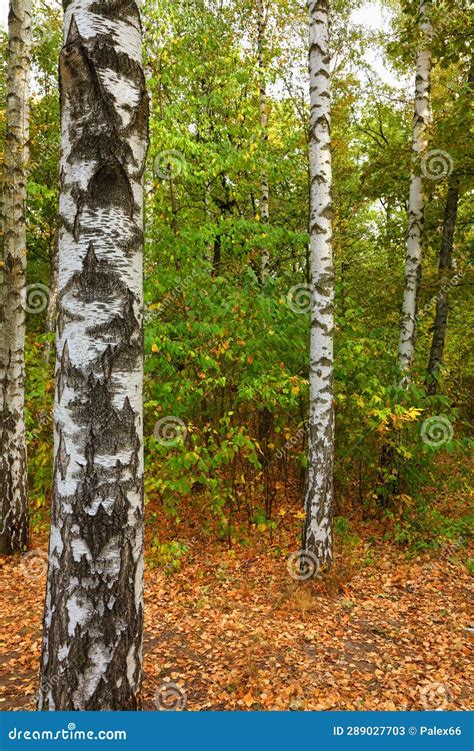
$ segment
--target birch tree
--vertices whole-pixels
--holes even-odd
[[[414,355],[416,339],[416,320],[418,296],[422,265],[422,246],[425,200],[421,164],[428,145],[428,129],[431,121],[430,94],[431,55],[430,44],[432,30],[429,15],[430,1],[421,0],[419,8],[421,41],[416,63],[415,98],[415,106],[412,151],[412,171],[410,181],[408,212],[408,225],[405,267],[405,281],[398,351],[398,363],[401,376],[400,386],[407,387],[410,379],[410,371]]]
[[[38,708],[44,710],[136,710],[141,676],[143,602],[142,251],[143,202],[142,181],[147,145],[148,105],[142,66],[140,18],[136,2],[73,0],[65,3],[65,40],[60,57],[62,143],[60,169],[59,279],[55,408],[55,470],[40,686]]]
[[[332,178],[330,125],[331,119],[330,88],[329,15],[329,0],[308,0],[309,26],[310,125],[309,136],[310,214],[309,226],[312,282],[311,289],[310,382],[310,402],[308,426],[308,465],[303,542],[304,551],[315,556],[318,566],[331,563],[332,555],[333,473],[334,453],[333,366],[334,307],[334,278],[332,248]]]
[[[0,349],[1,414],[0,439],[0,553],[10,554],[27,549],[29,537],[27,455],[24,409],[25,365],[25,325],[26,227],[25,213],[26,203],[26,173],[28,157],[28,76],[31,47],[31,0],[10,0],[8,27],[9,36],[7,70],[6,127],[2,204],[3,236],[2,305],[2,319]]]

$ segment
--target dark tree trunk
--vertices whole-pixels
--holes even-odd
[[[445,210],[442,239],[439,260],[439,288],[436,303],[436,309],[426,382],[428,394],[432,395],[436,394],[440,369],[442,362],[446,334],[448,314],[449,273],[452,268],[453,244],[459,197],[459,175],[455,172],[450,176]]]
[[[213,251],[212,272],[212,276],[216,277],[220,275],[221,265],[221,238],[220,234],[217,234],[214,239]]]
[[[169,175],[168,179],[170,192],[171,205],[172,209],[172,217],[171,224],[173,232],[176,237],[179,233],[178,216],[178,208],[174,184],[174,180],[172,172],[172,168],[170,165],[169,171]]]
[[[40,689],[38,707],[43,710],[136,710],[140,685],[143,619],[143,430],[142,407],[143,356],[142,325],[143,174],[147,143],[148,104],[141,58],[141,25],[137,5],[129,0],[68,0],[65,4],[65,43],[60,56],[62,143],[60,170],[59,278],[55,412],[55,473]]]
[[[380,510],[389,509],[394,498],[400,491],[400,486],[399,467],[397,445],[399,442],[399,437],[394,430],[392,435],[381,447],[379,472],[378,473],[376,495],[377,493],[377,504]]]
[[[266,163],[268,155],[268,119],[265,62],[266,32],[267,23],[268,4],[265,6],[264,0],[256,0],[257,22],[257,47],[259,90],[260,122],[262,133],[262,137],[263,157]],[[266,225],[269,221],[269,179],[266,166],[264,167],[261,174],[261,188],[260,199],[261,221]],[[270,258],[268,248],[262,251],[260,264],[259,277],[261,283],[263,284],[269,272]]]
[[[51,335],[55,329],[57,309],[58,287],[58,274],[59,270],[58,261],[58,231],[56,230],[50,253],[50,284],[48,304],[46,318],[46,332]],[[47,340],[44,354],[46,363],[49,363],[52,349],[51,341]]]

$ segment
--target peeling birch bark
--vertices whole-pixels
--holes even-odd
[[[310,402],[308,426],[308,465],[303,538],[303,548],[316,556],[318,566],[331,563],[332,557],[333,470],[334,458],[333,359],[334,313],[334,277],[332,247],[332,175],[330,126],[331,120],[329,30],[329,0],[308,0],[309,22],[310,129],[309,136],[310,210],[309,228],[312,278],[311,296],[310,379]]]
[[[142,321],[143,175],[147,144],[148,105],[141,56],[141,26],[137,4],[128,0],[65,0],[65,41],[60,57],[62,147],[60,167],[59,279],[55,411],[55,472],[41,674],[38,708],[42,710],[135,710],[140,685],[143,619],[143,516]]]
[[[9,34],[7,73],[6,129],[2,200],[3,238],[2,298],[1,359],[0,373],[1,391],[0,460],[0,554],[11,554],[28,548],[29,530],[26,435],[24,412],[25,362],[25,331],[26,223],[25,219],[28,148],[28,134],[29,106],[28,78],[31,44],[31,0],[11,0],[8,20]]]
[[[430,1],[421,0],[419,9],[421,30],[423,42],[417,56],[415,90],[415,107],[412,152],[412,170],[410,182],[408,213],[408,226],[405,268],[405,281],[398,351],[398,363],[401,376],[400,387],[408,388],[410,380],[410,372],[414,357],[416,338],[416,320],[418,297],[422,266],[422,246],[425,200],[421,170],[421,160],[428,147],[428,130],[431,120],[430,97],[431,52],[430,48],[431,26],[428,16]]]

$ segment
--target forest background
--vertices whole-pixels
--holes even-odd
[[[466,628],[464,588],[469,569],[469,428],[472,423],[472,309],[469,305],[473,168],[469,127],[467,6],[461,2],[437,2],[429,156],[425,164],[426,204],[416,355],[409,389],[397,386],[397,353],[403,285],[412,135],[414,65],[418,36],[414,3],[332,3],[332,130],[335,270],[336,278],[335,393],[336,428],[335,487],[335,565],[325,581],[296,586],[286,570],[287,556],[298,547],[302,519],[307,452],[309,297],[306,15],[300,4],[287,0],[270,0],[261,63],[255,3],[244,0],[197,2],[158,0],[143,5],[145,68],[151,107],[148,165],[145,178],[145,431],[148,576],[152,608],[171,598],[167,617],[176,624],[185,610],[226,612],[226,597],[239,599],[249,587],[279,612],[278,633],[285,634],[292,618],[319,622],[321,645],[328,628],[337,646],[351,618],[362,580],[369,599],[381,597],[383,568],[410,587],[403,595],[409,600],[427,572],[444,592],[441,643],[453,630]],[[26,405],[31,516],[35,545],[26,561],[4,562],[4,576],[26,591],[36,618],[39,614],[52,483],[53,330],[60,132],[57,63],[62,35],[61,11],[55,4],[38,3],[35,11],[27,212],[28,248]],[[272,692],[255,677],[255,665],[220,685],[217,699],[202,673],[185,683],[196,708],[357,708],[424,707],[426,688],[446,706],[465,706],[463,642],[455,675],[446,679],[444,662],[414,679],[400,700],[400,682],[381,689],[378,661],[357,668],[371,676],[357,696],[341,694],[341,664],[334,666],[339,678],[328,699],[295,686],[289,669]],[[440,278],[438,268],[446,201],[453,174],[460,183],[452,266],[442,283],[449,292],[449,316],[443,362],[434,394],[425,385]],[[150,664],[149,702],[164,675],[184,684],[177,670],[180,658]],[[414,629],[426,633],[431,616],[429,580],[415,617],[428,619]],[[261,218],[261,173],[269,175],[269,216]],[[262,128],[259,93],[263,64],[269,122]],[[361,644],[384,639],[368,618]],[[34,679],[27,659],[23,695],[30,702]],[[262,253],[269,253],[269,272],[262,285],[258,270]],[[18,665],[17,646],[7,642],[7,664]],[[216,580],[225,590],[208,606]],[[258,642],[258,629],[247,623],[243,630]],[[0,100],[5,101],[5,70],[0,81]],[[198,582],[201,594],[194,599],[189,584]],[[1,35],[3,61],[8,39]],[[148,623],[151,641],[157,623]]]

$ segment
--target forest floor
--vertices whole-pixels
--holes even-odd
[[[377,710],[468,709],[473,673],[469,656],[472,636],[468,613],[470,582],[465,562],[467,552],[453,545],[408,560],[403,549],[384,540],[382,527],[371,521],[354,523],[355,542],[338,550],[334,571],[322,580],[294,581],[287,571],[286,556],[298,547],[301,511],[286,507],[285,520],[271,540],[263,534],[251,536],[250,544],[229,549],[221,542],[206,543],[195,538],[189,525],[180,537],[190,545],[178,572],[166,575],[160,567],[146,566],[146,603],[142,705],[146,711],[170,706],[192,710]],[[34,555],[0,559],[0,590],[2,594],[0,661],[0,710],[34,709],[38,675],[45,579],[46,534],[33,537]]]

